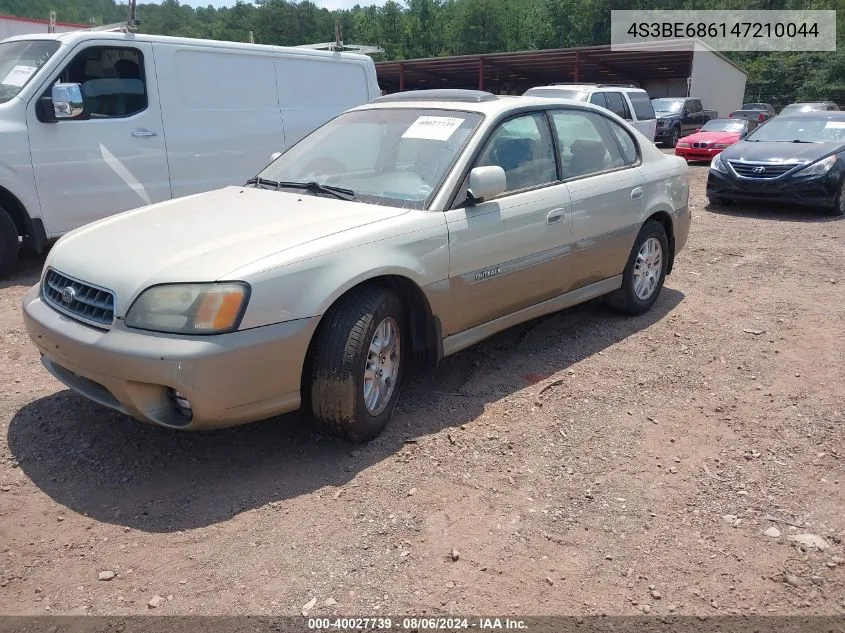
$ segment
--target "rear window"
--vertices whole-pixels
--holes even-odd
[[[656,118],[653,106],[647,94],[643,92],[628,92],[627,94],[630,100],[637,118],[639,121],[651,120]]]

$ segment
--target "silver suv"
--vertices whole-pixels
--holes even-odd
[[[631,85],[605,84],[557,83],[547,86],[540,86],[532,88],[525,92],[524,96],[537,96],[573,99],[591,103],[607,109],[627,121],[645,136],[654,142],[656,131],[656,115],[648,94],[645,90]]]
[[[383,97],[336,117],[291,147],[247,183],[159,203],[110,217],[65,234],[50,251],[40,281],[25,297],[23,309],[27,330],[48,371],[69,387],[95,401],[151,423],[182,430],[229,426],[304,408],[322,431],[354,440],[368,440],[379,433],[392,415],[409,362],[434,363],[513,325],[601,296],[624,313],[641,314],[655,303],[678,252],[686,243],[690,224],[688,170],[685,159],[667,155],[620,117],[594,105],[553,98],[499,97],[483,92],[434,90]]]

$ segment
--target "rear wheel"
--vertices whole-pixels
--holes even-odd
[[[400,300],[392,291],[374,286],[365,286],[354,290],[331,309],[324,319],[316,338],[311,369],[310,401],[314,422],[318,429],[326,434],[358,442],[366,442],[377,436],[387,425],[399,396],[403,372],[404,330],[404,314]]]
[[[641,229],[634,244],[624,271],[622,286],[608,296],[608,303],[615,309],[630,315],[637,315],[648,311],[656,301],[664,284],[669,255],[668,241],[664,227],[656,220],[648,220]]]
[[[14,222],[7,212],[0,206],[0,275],[6,274],[17,259],[20,248],[19,236]]]

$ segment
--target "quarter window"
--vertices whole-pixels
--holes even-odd
[[[656,118],[653,106],[647,94],[643,92],[636,92],[632,91],[627,93],[632,105],[637,118],[640,121],[652,120]]]
[[[551,133],[546,116],[542,112],[514,117],[501,124],[493,133],[487,142],[475,166],[485,166],[498,165],[504,169],[507,179],[507,192],[543,185],[558,180]]]
[[[139,113],[147,108],[148,100],[145,79],[143,54],[137,49],[126,47],[102,47],[97,46],[87,48],[75,56],[62,72],[58,80],[62,82],[81,83],[85,111],[77,119],[123,118]]]
[[[563,179],[582,177],[620,168],[630,164],[620,149],[620,145],[611,127],[617,127],[605,117],[593,112],[577,110],[558,110],[551,113],[559,145]]]

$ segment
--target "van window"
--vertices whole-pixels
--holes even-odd
[[[145,110],[148,104],[143,55],[138,49],[129,47],[116,47],[94,46],[85,49],[76,55],[61,72],[59,81],[81,84],[85,112],[73,120],[84,119],[121,118],[131,116]]]
[[[653,106],[646,92],[632,91],[627,93],[632,105],[637,118],[640,121],[652,120],[656,118]]]
[[[627,120],[631,120],[631,115],[628,106],[620,92],[606,92],[607,108],[622,118]]]
[[[558,110],[551,113],[557,137],[561,160],[563,180],[585,176],[623,167],[627,164],[607,118],[596,113],[579,110]]]

